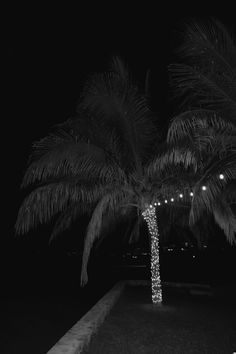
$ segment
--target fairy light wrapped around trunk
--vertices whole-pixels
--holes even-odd
[[[156,304],[161,304],[162,302],[162,292],[160,275],[160,271],[159,248],[159,237],[157,221],[155,209],[156,208],[150,205],[146,210],[142,213],[143,217],[147,223],[149,232],[151,236],[151,270],[152,292],[152,302]]]

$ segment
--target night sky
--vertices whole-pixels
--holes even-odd
[[[26,194],[20,187],[31,149],[32,143],[48,134],[54,125],[62,122],[73,115],[85,81],[89,74],[106,70],[113,56],[120,56],[128,66],[135,80],[144,88],[146,71],[150,69],[150,101],[152,109],[158,114],[163,136],[168,126],[168,121],[179,109],[171,103],[169,91],[167,65],[177,61],[174,52],[178,37],[176,32],[190,16],[195,19],[206,19],[213,15],[230,29],[236,33],[234,10],[227,8],[227,12],[221,9],[216,13],[201,13],[200,3],[196,2],[199,12],[195,12],[190,1],[191,12],[186,13],[177,1],[175,9],[172,4],[162,2],[168,9],[163,10],[156,1],[157,8],[143,7],[130,9],[121,3],[110,2],[106,9],[97,9],[91,1],[90,11],[82,9],[80,1],[74,9],[63,3],[44,7],[41,2],[30,5],[8,3],[9,9],[2,12],[4,42],[2,71],[4,75],[3,90],[2,128],[1,133],[2,148],[1,173],[3,177],[1,199],[1,231],[0,268],[1,290],[0,298],[2,321],[1,333],[6,336],[6,341],[14,347],[14,339],[17,353],[33,353],[24,349],[31,341],[40,354],[40,344],[49,349],[72,324],[68,322],[60,334],[55,328],[55,339],[52,332],[59,322],[56,303],[61,294],[74,294],[76,289],[83,293],[79,286],[81,260],[75,252],[72,257],[67,251],[82,250],[82,243],[88,218],[80,219],[69,235],[64,235],[49,247],[48,242],[50,232],[47,226],[31,232],[25,236],[15,237],[14,228],[19,208]],[[102,293],[108,290],[114,280],[113,269],[107,266],[106,257],[103,266],[95,259],[87,289],[89,295],[84,295],[89,306],[100,298]],[[200,265],[200,273],[207,277],[207,268],[217,278],[232,281],[233,257],[227,262],[227,254],[221,262],[226,267],[222,269],[217,252],[213,262],[207,258]],[[162,263],[163,268],[177,275],[177,280],[183,280],[186,272],[198,269],[192,259],[193,268],[180,264],[180,268],[170,265],[168,256],[166,263]],[[32,294],[43,298],[55,294],[47,304],[38,300],[31,303],[28,299]],[[42,329],[40,319],[49,316],[55,307],[54,321],[42,322]],[[23,301],[11,302],[11,298],[20,298],[23,294],[27,300]],[[42,339],[45,332],[44,339],[51,336],[52,343],[44,343]],[[119,237],[122,229],[120,224],[116,229]],[[18,346],[22,336],[22,351]],[[187,281],[193,281],[191,272]],[[72,312],[74,317],[73,302],[71,304]]]
[[[164,13],[148,17],[151,13],[137,15],[133,12],[127,13],[123,16],[114,17],[104,14],[101,18],[94,8],[92,14],[83,11],[66,13],[61,7],[59,12],[55,9],[50,10],[14,8],[14,12],[10,11],[5,22],[5,34],[7,49],[4,54],[6,61],[4,70],[6,75],[5,94],[6,113],[3,119],[6,126],[1,134],[6,134],[3,147],[4,163],[3,171],[4,179],[4,195],[7,190],[6,200],[4,204],[4,222],[7,222],[7,240],[13,236],[17,211],[24,195],[20,190],[20,184],[24,173],[32,142],[45,136],[54,124],[60,123],[73,114],[82,88],[88,74],[106,69],[113,55],[119,55],[127,64],[135,79],[143,86],[145,78],[146,70],[151,69],[151,103],[153,110],[158,113],[164,130],[177,107],[172,107],[169,100],[168,87],[167,65],[175,60],[174,50],[176,36],[175,32],[176,28],[180,28],[184,20],[190,16],[197,18],[207,18],[206,14],[202,15],[186,14],[180,12]],[[214,15],[230,28],[234,27],[234,21],[230,12],[226,15]]]

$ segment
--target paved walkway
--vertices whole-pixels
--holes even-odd
[[[229,287],[214,289],[214,296],[195,294],[191,295],[172,288],[164,291],[164,305],[160,308],[155,308],[150,302],[150,288],[138,286],[140,287],[129,287],[117,303],[91,343],[88,354],[120,354],[124,353],[135,354],[188,354],[195,353],[224,354],[233,353],[236,349],[236,305],[235,289]]]

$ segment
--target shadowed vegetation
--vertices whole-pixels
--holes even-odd
[[[185,225],[189,222],[191,227],[198,222],[199,228],[201,220],[213,216],[231,244],[235,241],[236,221],[233,207],[236,199],[235,184],[236,168],[235,159],[236,155],[234,101],[235,83],[234,46],[226,31],[218,24],[209,28],[196,25],[189,27],[186,37],[191,39],[179,50],[190,63],[171,66],[172,80],[179,94],[185,95],[191,108],[174,119],[170,125],[166,143],[159,138],[158,118],[151,111],[146,93],[133,82],[126,67],[117,57],[107,72],[91,75],[84,87],[75,116],[64,123],[55,127],[54,132],[34,144],[31,158],[21,186],[34,188],[25,199],[20,208],[16,224],[16,231],[23,234],[40,224],[56,219],[51,240],[71,226],[74,220],[86,213],[91,217],[85,238],[81,281],[84,285],[87,281],[87,264],[92,246],[102,233],[102,229],[121,216],[134,221],[129,237],[137,239],[139,235],[139,226],[143,221],[142,213],[157,201],[162,201],[183,192],[183,199],[179,202],[158,209],[163,233],[168,232],[168,225],[181,222]],[[218,72],[218,65],[223,66],[226,77],[221,87]],[[206,65],[212,69],[209,75],[204,62],[211,57],[218,57]],[[228,94],[219,99],[222,90],[230,90]],[[227,63],[222,58],[224,53],[231,58]],[[211,43],[213,37],[219,39],[215,45]],[[225,179],[219,179],[219,174],[223,174]],[[189,192],[193,192],[193,198],[189,197]],[[205,191],[201,190],[203,185],[207,187]],[[199,52],[201,46],[206,49]],[[197,70],[193,58],[198,64]],[[223,47],[218,41],[223,41]],[[197,43],[190,47],[190,43]]]

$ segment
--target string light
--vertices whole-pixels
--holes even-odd
[[[207,186],[204,185],[200,188],[204,191],[208,190],[207,189]],[[219,174],[219,178],[222,180],[226,177],[222,174]],[[154,205],[155,206],[161,206],[161,202],[157,201],[159,202],[155,202]],[[192,197],[194,196],[194,194],[192,191],[188,194]],[[183,196],[183,193],[180,193],[179,195],[179,199],[180,197],[182,200]],[[166,203],[167,205],[168,201],[166,198],[164,201],[165,205]],[[175,202],[173,201],[176,199],[172,198],[170,200],[171,202]],[[153,208],[153,205],[150,204],[150,207]]]
[[[152,291],[152,302],[155,304],[161,304],[162,302],[162,291],[160,275],[160,271],[159,248],[159,235],[155,208],[148,207],[142,214],[144,218],[147,223],[149,232],[151,236],[151,269]]]
[[[223,175],[222,173],[218,175],[219,179],[223,180],[224,179],[225,179],[224,173]],[[207,186],[204,185],[200,188],[204,191],[208,190],[207,189]],[[156,205],[160,206],[161,204],[160,202],[156,203],[155,201],[154,206],[158,206]],[[188,194],[192,197],[194,196],[194,194],[192,191]],[[182,200],[183,196],[183,193],[180,193],[179,195],[179,199],[180,197]],[[167,199],[164,200],[165,204],[169,203],[168,202]],[[174,198],[171,198],[170,201],[173,202],[174,202]],[[152,205],[149,206],[152,207]]]
[[[147,223],[149,232],[151,236],[151,269],[152,291],[152,301],[155,305],[156,303],[161,304],[162,302],[162,291],[160,275],[160,271],[159,248],[159,235],[157,222],[156,215],[156,209],[151,203],[148,208],[142,213],[143,217]],[[154,202],[154,206],[160,206],[162,202]],[[225,178],[223,174],[219,174],[219,178],[222,180]],[[208,188],[204,185],[200,188],[204,191]],[[190,191],[189,196],[193,197],[194,193]],[[181,192],[178,197],[183,198],[183,194]],[[171,198],[170,201],[174,203],[174,198]],[[166,205],[168,202],[166,198],[164,201]]]
[[[155,206],[161,206],[161,202],[157,201],[159,202],[155,202],[154,205]],[[220,179],[224,179],[224,175],[220,174],[219,177]],[[194,196],[194,194],[192,191],[188,194],[192,197]],[[179,199],[180,197],[182,200],[183,196],[183,193],[180,193],[179,195]],[[200,187],[203,189],[201,190],[205,190],[208,188],[205,186]],[[176,200],[172,197],[171,199],[170,197],[170,201],[173,202]],[[165,205],[166,203],[167,205],[168,201],[166,198],[164,201]],[[153,205],[150,204],[150,207],[153,208]]]

